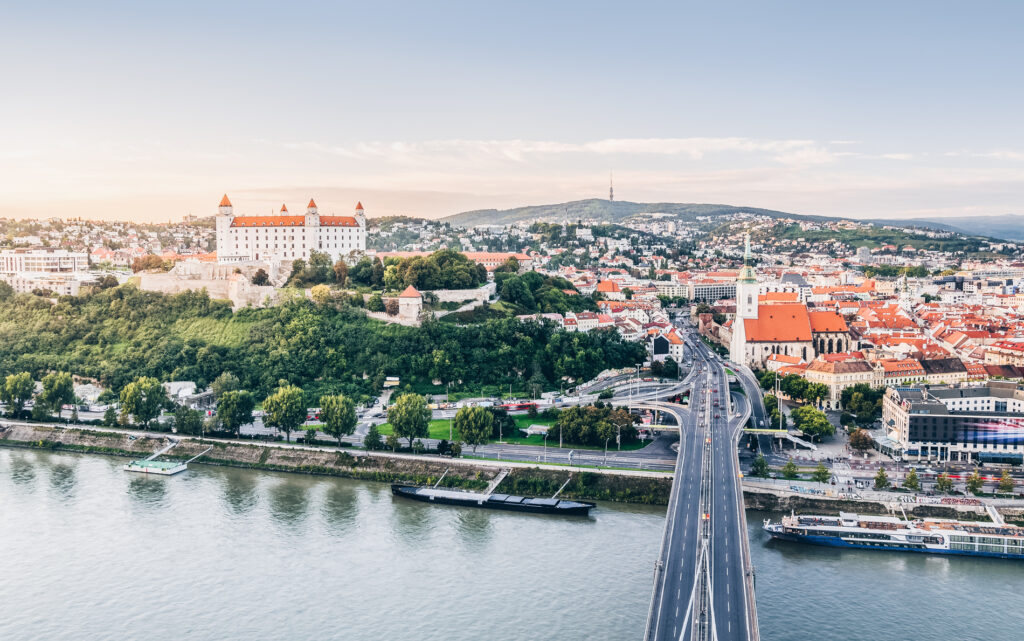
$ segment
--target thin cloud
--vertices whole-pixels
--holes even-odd
[[[329,145],[315,142],[287,143],[285,147],[292,150],[309,151],[356,159],[383,158],[398,162],[418,160],[463,158],[469,160],[490,159],[524,163],[539,157],[568,154],[680,156],[699,161],[709,155],[730,154],[764,155],[783,164],[820,164],[831,162],[841,155],[812,140],[766,140],[737,137],[696,137],[692,138],[614,138],[578,143],[554,141],[512,139],[504,140],[477,140],[457,139],[410,142],[391,142],[375,141],[359,142],[348,145]]]

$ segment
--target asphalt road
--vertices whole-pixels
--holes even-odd
[[[665,539],[656,575],[646,639],[691,639],[696,629],[695,621],[707,621],[706,638],[756,641],[758,637],[751,582],[746,581],[749,564],[737,454],[737,442],[742,429],[746,406],[737,403],[736,411],[740,416],[730,415],[728,379],[723,363],[694,334],[688,333],[687,343],[693,358],[691,411],[685,413],[674,487],[667,516]],[[710,519],[710,526],[702,532],[703,519]],[[707,544],[706,561],[702,560],[702,548]],[[750,399],[761,399],[757,392]]]

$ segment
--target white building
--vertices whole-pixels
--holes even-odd
[[[13,249],[0,251],[0,272],[7,273],[20,273],[25,272],[54,274],[61,273],[86,272],[89,267],[87,254],[83,252],[71,252],[63,249],[47,248],[37,248],[33,249]]]
[[[328,254],[333,262],[353,252],[364,252],[366,248],[366,221],[361,203],[357,204],[354,216],[328,216],[319,214],[316,204],[311,198],[304,215],[291,215],[283,204],[278,216],[236,216],[226,194],[220,203],[216,220],[217,254],[219,263],[308,259],[312,251]]]
[[[63,249],[47,248],[17,249],[0,251],[0,280],[10,285],[18,293],[30,293],[37,290],[50,291],[58,295],[77,295],[83,283],[96,280],[89,273],[88,255],[83,252],[71,252]]]

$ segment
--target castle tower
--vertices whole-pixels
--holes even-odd
[[[367,227],[364,209],[361,202],[357,202],[355,210],[355,219],[360,228],[358,236],[359,240],[357,250],[365,252],[366,250],[366,227]]]
[[[750,238],[748,233],[745,239],[744,265],[737,278],[736,285],[736,310],[730,347],[730,358],[735,362],[742,364],[747,362],[746,350],[745,319],[758,319],[758,302],[759,288],[755,272],[751,263]]]
[[[218,255],[218,259],[221,260],[227,255],[235,253],[233,247],[229,247],[229,232],[233,219],[233,207],[226,193],[219,203],[218,212],[216,219],[216,244]]]
[[[304,223],[306,229],[314,227],[319,227],[320,220],[319,219],[318,209],[315,201],[311,198],[307,206]]]

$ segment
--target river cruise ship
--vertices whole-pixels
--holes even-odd
[[[789,515],[774,523],[769,519],[764,520],[764,529],[774,538],[834,547],[904,551],[937,554],[979,556],[1019,559],[1024,560],[1024,528],[985,522],[970,522],[942,519],[904,520],[896,517],[860,515],[853,513],[841,513],[837,516]]]

